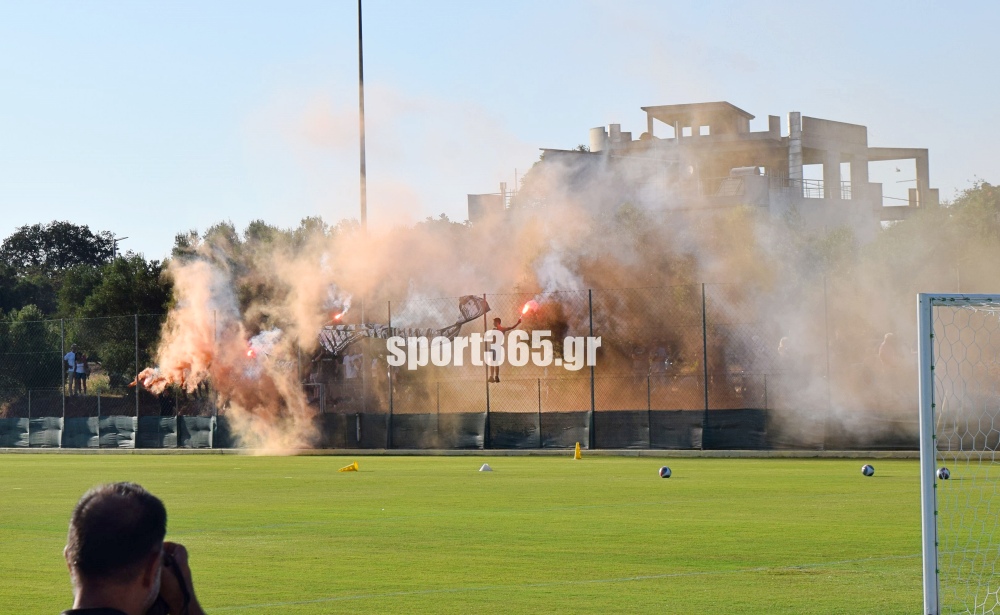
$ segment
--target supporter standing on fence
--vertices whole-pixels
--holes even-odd
[[[71,346],[71,350],[63,357],[64,365],[64,369],[66,373],[68,389],[68,393],[73,396],[74,392],[74,388],[76,368],[76,347],[75,344]]]
[[[64,611],[63,615],[119,615],[172,614],[205,615],[195,596],[186,548],[181,545],[165,541],[167,514],[162,502],[139,485],[132,483],[116,483],[95,487],[83,495],[72,513],[67,542],[64,552],[73,585],[74,600],[73,609]]]
[[[493,330],[501,332],[500,333],[502,341],[507,332],[518,327],[522,321],[520,317],[513,326],[509,327],[502,326],[500,317],[496,317],[493,322],[494,324]],[[488,381],[498,383],[500,382],[499,375],[499,365],[489,366]],[[491,356],[496,360],[496,350],[490,349]]]
[[[75,385],[76,393],[80,395],[82,387],[82,394],[87,395],[87,383],[89,372],[89,366],[88,357],[84,351],[77,354],[75,365]]]

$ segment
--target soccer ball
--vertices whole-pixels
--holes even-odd
[[[950,479],[950,470],[946,467],[941,467],[937,472],[938,479],[942,480],[946,480]]]
[[[866,464],[861,469],[863,475],[869,477],[874,475],[875,471],[874,466]]]
[[[664,466],[659,469],[659,476],[662,478],[670,478],[672,473],[670,468],[665,466]]]

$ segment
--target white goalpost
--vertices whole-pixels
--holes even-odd
[[[1000,614],[1000,295],[919,294],[918,299],[918,331],[921,499],[924,613],[928,615],[975,614]]]

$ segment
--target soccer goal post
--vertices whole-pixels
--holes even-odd
[[[928,615],[975,614],[1000,614],[1000,441],[1000,295],[919,294],[918,299],[918,338],[921,500],[924,613]]]

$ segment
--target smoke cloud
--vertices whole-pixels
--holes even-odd
[[[440,327],[454,320],[453,302],[434,298],[486,293],[509,293],[538,303],[525,317],[526,327],[584,334],[588,320],[605,339],[599,358],[599,377],[657,374],[667,379],[680,407],[698,408],[696,391],[703,370],[701,286],[704,282],[712,407],[768,407],[778,444],[815,445],[834,432],[870,442],[892,431],[916,433],[913,295],[919,291],[955,290],[954,262],[966,262],[962,290],[982,289],[991,274],[973,255],[997,250],[989,241],[946,248],[930,238],[946,208],[882,231],[874,242],[863,245],[846,229],[807,229],[792,212],[781,219],[747,205],[707,210],[684,198],[684,164],[671,169],[617,164],[606,155],[551,156],[531,170],[510,208],[470,225],[441,218],[363,233],[350,222],[332,227],[307,219],[299,229],[284,231],[256,223],[240,237],[225,224],[191,241],[169,264],[176,295],[147,384],[154,392],[176,383],[191,391],[210,382],[246,444],[272,451],[316,446],[318,402],[300,385],[321,353],[316,332],[339,317],[346,323],[391,321],[393,326]],[[608,385],[622,404],[646,408],[631,379]],[[520,314],[493,310],[507,322]],[[374,350],[373,377],[383,369]],[[587,308],[586,289],[597,289]],[[370,365],[351,364],[351,370],[368,370]],[[882,422],[865,420],[874,411]],[[942,249],[929,256],[929,243]],[[546,370],[527,376],[551,377]]]

